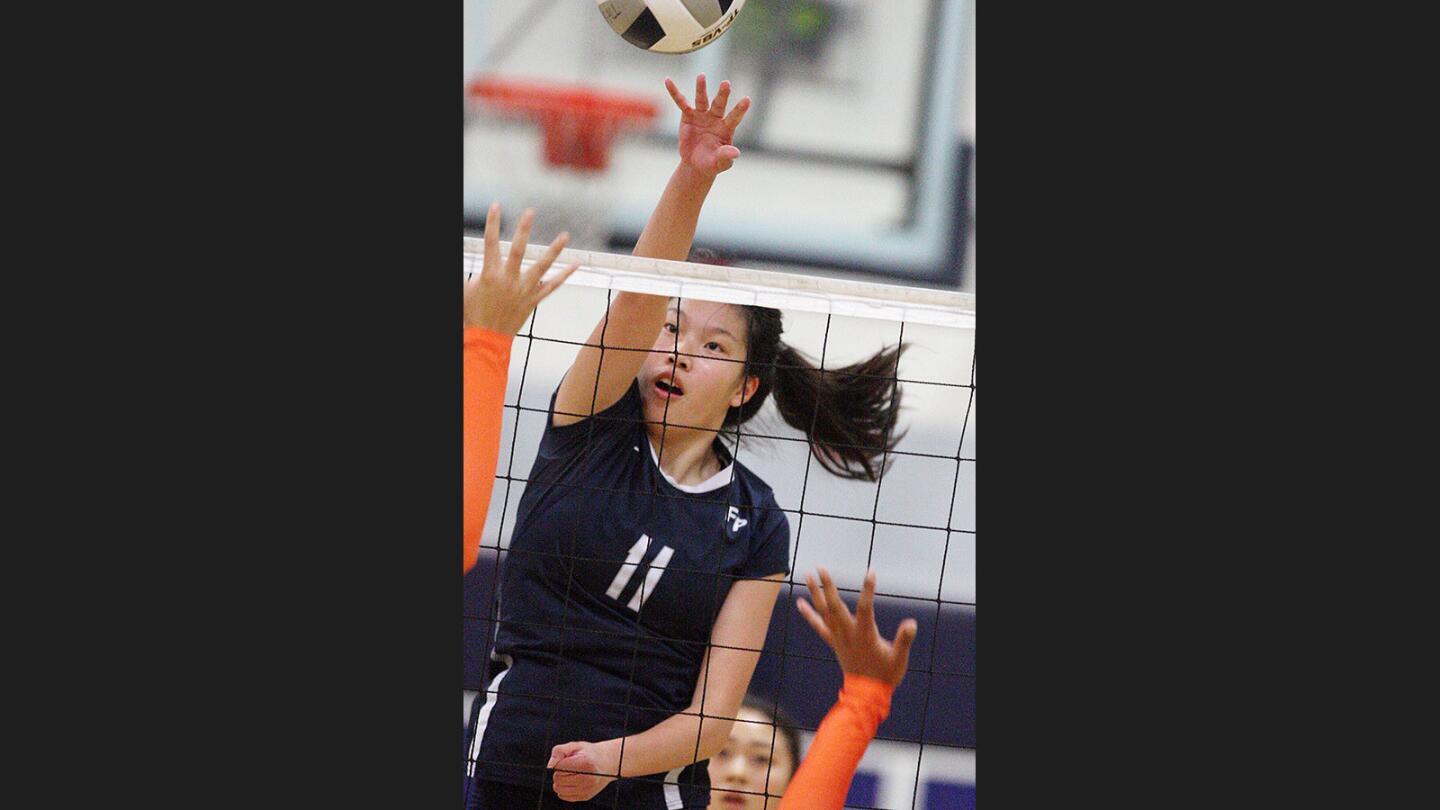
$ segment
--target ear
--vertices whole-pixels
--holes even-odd
[[[735,408],[742,406],[754,395],[759,386],[759,381],[758,376],[752,375],[747,375],[737,389],[730,402],[730,407]]]

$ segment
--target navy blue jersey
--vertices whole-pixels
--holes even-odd
[[[658,468],[643,422],[639,385],[633,383],[617,404],[577,424],[556,428],[549,420],[519,508],[513,537],[499,577],[499,616],[485,705],[478,711],[473,751],[478,778],[550,789],[546,766],[552,746],[569,741],[598,741],[640,733],[690,706],[714,621],[734,581],[789,572],[789,527],[768,486],[715,442],[724,471],[699,487],[680,487]],[[709,781],[705,761],[667,774],[615,781],[593,799],[598,805],[628,808],[704,807],[708,804]]]

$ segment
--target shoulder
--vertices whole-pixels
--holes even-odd
[[[615,403],[587,417],[590,407],[588,403],[582,410],[586,413],[557,413],[556,408],[559,393],[565,378],[563,377],[552,393],[549,403],[550,418],[550,428],[559,430],[586,424],[592,421],[599,423],[613,423],[617,417],[626,421],[633,421],[642,411],[641,400],[637,380],[633,380],[622,396]],[[556,425],[556,417],[562,415],[567,417],[562,425]]]
[[[630,440],[643,421],[642,408],[637,384],[632,382],[631,386],[618,402],[592,416],[580,416],[579,420],[556,425],[556,405],[558,389],[551,395],[547,420],[541,442],[540,455],[550,458],[567,455],[585,446],[601,442],[620,444]]]
[[[763,507],[776,506],[773,488],[757,474],[743,463],[739,461],[734,461],[735,473],[734,479],[737,494],[745,497],[741,500],[745,505]]]
[[[753,471],[740,462],[736,460],[735,488],[732,492],[732,504],[736,508],[748,511],[756,529],[755,535],[764,537],[778,531],[788,531],[788,520],[786,514],[776,500],[772,487]]]

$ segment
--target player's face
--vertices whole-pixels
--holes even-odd
[[[641,371],[639,380],[646,419],[651,422],[663,421],[672,426],[691,426],[713,431],[720,428],[729,409],[740,405],[755,388],[754,378],[743,378],[746,349],[747,324],[740,308],[725,304],[688,300],[672,303],[665,322]]]
[[[709,761],[709,772],[712,789],[710,806],[718,810],[775,810],[796,766],[784,735],[776,731],[771,718],[755,709],[744,707],[740,712],[725,747]],[[778,798],[766,798],[765,792]]]

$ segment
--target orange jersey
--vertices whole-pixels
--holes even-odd
[[[463,569],[467,573],[475,565],[492,492],[499,449],[504,396],[513,337],[482,328],[465,328],[463,342]]]
[[[799,769],[785,791],[779,810],[841,810],[855,771],[870,741],[889,712],[894,686],[873,678],[846,673],[838,701],[826,715]]]

